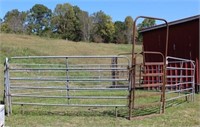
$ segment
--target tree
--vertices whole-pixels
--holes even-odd
[[[113,42],[119,44],[125,43],[126,42],[125,31],[125,23],[120,21],[116,21],[114,24],[115,29],[114,38]]]
[[[74,32],[75,36],[74,41],[81,41],[83,37],[82,31],[81,30],[82,24],[80,20],[81,20],[82,10],[77,6],[73,6],[74,16],[75,14],[74,26],[75,32],[74,30],[75,34]]]
[[[93,14],[92,17],[92,22],[94,26],[93,31],[94,29],[93,34],[93,41],[97,42],[101,42],[108,43],[113,41],[113,35],[115,31],[114,25],[110,16],[106,15],[103,11],[99,11],[99,12]],[[97,39],[99,40],[94,40]]]
[[[138,28],[141,29],[148,28],[146,27],[151,27],[155,25],[156,25],[156,23],[154,19],[147,19],[147,18],[143,20],[142,23],[138,24]]]
[[[133,43],[132,42],[133,30],[133,20],[131,16],[127,16],[125,19],[125,29],[126,33],[125,31],[126,38],[126,42],[129,44]]]
[[[82,10],[76,11],[79,10],[74,7],[74,9],[76,17],[76,25],[77,27],[78,25],[78,29],[76,26],[76,31],[78,31],[75,33],[78,33],[78,36],[81,37],[81,40],[86,41],[88,41],[86,42],[90,41],[90,33],[92,28],[92,24],[91,19],[88,13],[89,12],[83,11]]]
[[[156,24],[155,20],[153,19],[147,19],[147,18],[143,20],[142,23],[138,24],[137,26],[138,30],[144,29],[150,27],[157,25]],[[142,42],[142,36],[139,32],[137,40],[140,42]]]
[[[53,23],[54,32],[60,34],[62,39],[75,40],[76,38],[76,28],[75,24],[76,20],[75,13],[73,9],[73,5],[72,7],[69,3],[64,3],[66,4],[60,4],[56,5],[56,7],[53,14],[52,25]]]
[[[7,23],[1,23],[1,32],[10,33],[12,31],[8,25]]]
[[[37,35],[42,35],[45,30],[50,28],[50,21],[52,14],[51,10],[49,9],[45,6],[41,4],[35,4],[30,10],[28,14],[27,21],[28,32],[31,33],[33,33]]]
[[[83,25],[82,26],[83,37],[85,41],[90,41],[91,35],[91,31],[93,27],[91,18],[88,13],[89,12],[83,11],[82,14],[82,18],[83,16],[82,20],[81,20]]]
[[[5,16],[4,17],[4,27],[6,23],[7,24],[6,28],[7,26],[10,30],[10,32],[19,33],[24,32],[24,25],[26,17],[26,12],[20,12],[16,9],[14,9],[12,10],[7,12]]]

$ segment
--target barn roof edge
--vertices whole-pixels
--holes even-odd
[[[200,15],[197,15],[193,16],[181,19],[173,21],[168,23],[169,26],[176,25],[182,23],[188,22],[193,20],[200,19]],[[165,27],[167,25],[163,24],[159,24],[161,25],[156,25],[151,27],[145,28],[139,31],[141,33],[147,32],[153,30]]]

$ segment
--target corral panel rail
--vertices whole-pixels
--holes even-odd
[[[195,65],[194,61],[187,59],[180,58],[168,56],[167,59],[167,65],[166,70],[167,68],[166,87],[166,101],[169,101],[185,97],[188,101],[188,97],[192,97],[190,98],[193,102],[194,98],[195,90]]]
[[[5,64],[5,100],[8,114],[11,114],[13,105],[41,105],[56,106],[79,107],[128,107],[129,89],[130,84],[129,77],[129,72],[130,62],[128,58],[124,56],[31,56],[27,57],[11,57],[9,60],[7,57]]]
[[[175,57],[167,56],[166,61],[166,76],[165,81],[166,79],[165,92],[165,103],[169,103],[175,100],[179,101],[182,100],[192,101],[194,100],[195,90],[195,65],[194,61],[187,59],[179,58]],[[145,74],[141,74],[141,76],[143,75],[145,76],[138,78],[140,79],[139,81],[140,85],[135,88],[139,88],[156,91],[163,90],[160,88],[162,88],[164,81],[164,76],[163,78],[164,72],[164,67],[163,69],[164,63],[162,62],[144,62],[143,72],[137,71]]]

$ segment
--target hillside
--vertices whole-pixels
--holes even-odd
[[[3,72],[3,64],[6,57],[19,56],[57,56],[61,55],[62,56],[83,55],[118,55],[116,54],[131,52],[131,49],[132,45],[120,44],[112,44],[96,43],[76,42],[69,41],[65,40],[52,39],[48,38],[41,38],[37,36],[20,35],[12,34],[5,34],[1,33],[0,38],[0,67],[1,70],[0,75],[0,80],[1,84],[3,84],[3,80],[2,76]],[[3,94],[3,90],[2,86],[4,85],[0,85],[1,86],[0,93],[0,98]],[[139,50],[141,46],[137,46],[137,50]]]
[[[74,55],[116,55],[120,53],[129,52],[131,51],[131,46],[133,45],[121,44],[112,44],[96,43],[76,42],[69,41],[65,40],[52,39],[48,38],[42,38],[35,36],[22,35],[8,34],[1,34],[0,40],[1,50],[0,49],[1,55],[1,60],[5,58],[6,57],[14,56],[31,55],[69,55],[67,56]]]

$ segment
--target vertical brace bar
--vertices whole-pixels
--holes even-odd
[[[142,71],[142,64],[140,64],[139,67],[139,86],[141,86],[142,80],[141,76],[142,74],[141,75]]]
[[[118,82],[114,80],[117,78],[118,78],[117,65],[118,61],[117,63],[117,57],[113,57],[111,63],[112,68],[116,68],[117,69],[113,69],[111,73],[112,73],[112,78],[113,80],[112,85],[116,87],[117,83]]]
[[[171,76],[170,81],[170,90],[172,91],[173,90],[172,87],[173,82],[173,78]],[[173,70],[172,69],[168,70],[170,71],[170,76],[174,75],[173,74]],[[170,67],[173,67],[173,64],[170,64]]]
[[[150,65],[146,65],[147,67],[147,74],[151,73],[150,72],[149,69],[150,71],[149,66]],[[147,76],[147,84],[150,84],[150,76]],[[148,85],[148,89],[149,91],[149,87]]]
[[[156,69],[155,73],[159,73],[159,65],[155,65],[155,69]],[[155,77],[155,82],[153,83],[159,83],[158,80],[159,82],[159,77],[157,77],[159,76]],[[156,90],[159,90],[159,87],[157,87]]]
[[[194,103],[195,95],[195,73],[196,69],[195,68],[195,64],[193,63],[194,64],[190,63],[192,64],[191,66],[191,68],[193,64],[193,73],[191,71],[191,75],[194,77],[192,77],[193,81],[192,86],[193,90],[192,88],[192,100]]]
[[[187,67],[188,69],[188,64],[189,63],[185,62],[185,70],[186,68],[185,73],[186,77],[185,81],[188,82],[188,72]],[[188,83],[185,84],[185,89],[188,88]]]
[[[98,82],[100,86],[101,82],[100,83],[101,76],[101,72],[100,68],[101,70],[101,65],[97,66],[99,67],[98,75],[99,73],[98,79],[99,77],[99,82]]]
[[[179,95],[180,97],[182,86],[182,85],[179,85]],[[183,81],[183,77],[180,77],[180,81],[178,82],[183,83],[184,79]],[[180,76],[183,76],[183,70],[181,69],[180,74]],[[183,62],[182,60],[180,67],[180,68],[184,68],[183,67]]]
[[[25,105],[21,104],[21,114],[24,114],[24,106]]]
[[[175,81],[176,85],[178,82],[178,77],[177,79],[178,74],[178,70],[176,69],[175,70],[175,77],[176,75]],[[177,67],[177,63],[175,63],[175,68],[178,68]],[[177,85],[175,89],[177,92],[178,87]]]
[[[118,107],[115,107],[115,115],[116,119],[118,115],[117,108]]]
[[[66,95],[67,93],[68,105],[69,103],[69,99],[70,101],[69,94],[69,71],[68,66],[69,68],[68,61],[68,57],[66,57],[66,90],[67,88]]]
[[[163,74],[164,72],[163,79],[162,92],[161,96],[162,104],[162,113],[166,112],[165,111],[165,90],[166,88],[165,87],[167,79],[167,74],[166,67],[167,69],[166,62],[168,61],[165,61],[165,63],[163,67]]]

